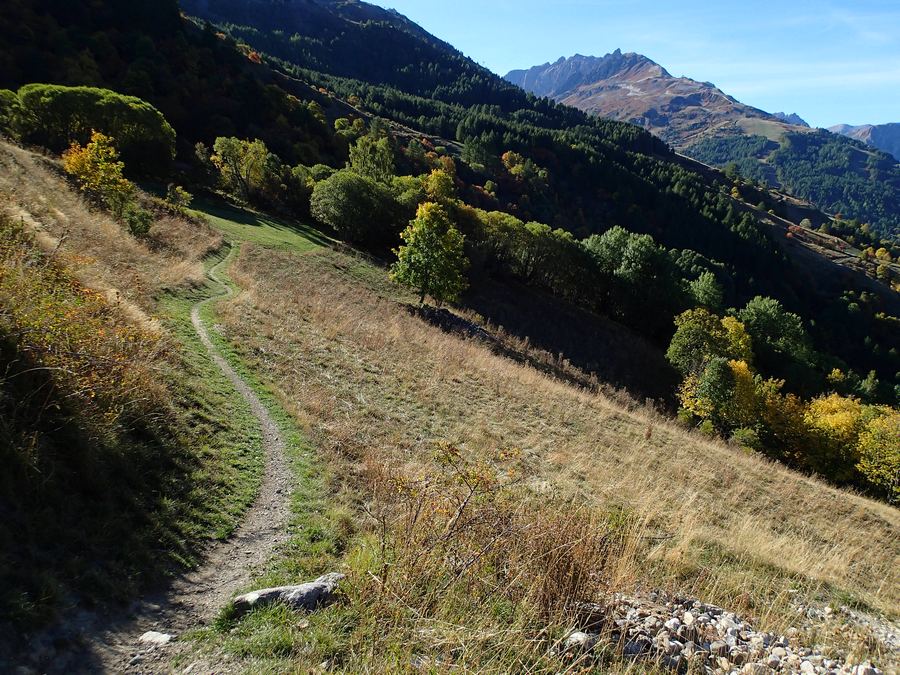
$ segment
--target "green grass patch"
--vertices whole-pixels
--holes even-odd
[[[333,240],[311,226],[295,221],[290,222],[248,209],[235,206],[219,200],[204,196],[195,198],[190,211],[193,215],[205,218],[210,224],[231,239],[249,242],[273,248],[303,252],[331,244]]]

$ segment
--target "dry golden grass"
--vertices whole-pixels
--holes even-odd
[[[434,472],[433,449],[436,442],[450,442],[475,461],[503,453],[516,457],[511,468],[533,497],[585,504],[601,513],[623,513],[634,526],[631,543],[605,571],[612,586],[625,590],[648,584],[691,594],[754,616],[765,626],[776,628],[790,623],[793,590],[805,596],[823,592],[826,599],[848,598],[893,616],[900,605],[900,514],[893,508],[832,487],[768,461],[679,428],[649,410],[614,402],[600,395],[575,388],[496,355],[482,345],[447,334],[411,316],[386,287],[382,273],[339,253],[323,251],[300,256],[245,246],[233,275],[244,291],[221,314],[232,339],[273,382],[325,450],[342,460],[357,480],[356,489],[370,491],[371,466],[390,467],[397,475],[426,476]]]
[[[221,236],[206,225],[172,216],[163,216],[156,220],[147,239],[140,241],[127,234],[121,225],[104,213],[90,207],[55,170],[54,160],[0,141],[0,209],[15,219],[23,221],[45,250],[64,249],[77,261],[79,279],[87,286],[105,292],[110,300],[118,302],[136,320],[153,307],[153,300],[161,291],[202,283],[204,276],[202,258],[221,245]]]

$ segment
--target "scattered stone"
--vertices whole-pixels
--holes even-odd
[[[710,675],[771,675],[778,673],[817,675],[884,675],[868,662],[857,665],[846,660],[842,653],[822,644],[804,644],[800,641],[816,633],[812,630],[817,624],[802,623],[802,629],[790,628],[783,637],[755,630],[751,623],[732,612],[691,599],[671,597],[660,592],[636,597],[613,595],[601,604],[586,605],[580,608],[575,629],[564,642],[561,650],[592,655],[598,642],[618,650],[624,657],[681,673],[694,672]],[[859,617],[856,623],[880,627],[878,643],[890,651],[899,643],[889,624],[876,619]],[[852,612],[843,608],[829,613],[804,607],[802,614],[813,614],[818,622],[844,620]],[[894,673],[889,662],[887,672]]]
[[[727,656],[729,653],[729,648],[726,642],[720,641],[716,641],[710,644],[709,650],[713,655],[723,657]]]
[[[139,639],[140,643],[149,645],[162,646],[168,644],[174,637],[173,635],[156,631],[146,631]]]
[[[872,666],[868,663],[865,663],[855,667],[853,671],[853,675],[881,675],[880,671]]]
[[[742,651],[739,649],[732,649],[729,654],[729,660],[736,666],[741,666],[745,664],[748,660],[748,656],[747,652]]]
[[[295,610],[314,611],[321,606],[330,603],[334,598],[334,593],[340,581],[344,579],[345,575],[337,573],[328,573],[311,582],[293,586],[278,587],[258,590],[235,598],[234,603],[235,614],[239,616],[253,609],[280,602],[286,604]]]
[[[595,646],[599,639],[599,635],[576,631],[567,636],[563,646],[563,651],[567,652],[572,651],[577,651],[584,652],[589,651]]]

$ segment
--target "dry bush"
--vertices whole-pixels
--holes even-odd
[[[440,659],[443,667],[476,668],[483,672],[525,669],[558,670],[558,644],[582,606],[606,599],[613,572],[625,554],[631,534],[629,521],[597,513],[574,500],[538,500],[521,486],[507,454],[485,462],[447,443],[434,446],[435,470],[413,477],[377,461],[365,461],[364,479],[372,490],[365,509],[372,532],[351,555],[354,581],[350,591],[354,604],[378,620],[363,630],[368,655],[362,662],[369,668],[390,670],[399,650],[414,659],[417,653]]]
[[[610,561],[621,554],[624,528],[614,520],[604,519],[572,502],[536,502],[517,486],[517,481],[499,471],[496,465],[478,460],[467,460],[458,448],[439,443],[435,471],[413,478],[387,471],[381,463],[370,464],[365,477],[374,488],[368,512],[376,524],[380,547],[378,583],[387,593],[426,616],[446,610],[440,606],[449,591],[461,592],[473,602],[486,602],[496,597],[531,607],[544,621],[559,619],[579,603],[598,600],[607,589],[606,569]]]
[[[113,434],[124,424],[148,426],[158,423],[166,414],[169,404],[169,393],[160,383],[160,366],[165,345],[160,335],[133,324],[100,294],[79,284],[58,256],[43,254],[21,225],[0,214],[0,332],[7,347],[4,362],[6,379],[14,378],[44,383],[33,388],[27,400],[19,400],[19,409],[33,407],[32,415],[39,417],[52,411],[78,420],[83,430],[101,437]],[[16,389],[23,389],[20,382],[16,382]]]
[[[120,224],[107,215],[93,208],[66,183],[53,160],[0,141],[0,210],[23,223],[33,232],[45,250],[62,249],[78,257],[79,279],[84,283],[131,307],[132,318],[138,318],[153,308],[154,298],[162,290],[200,284],[204,278],[201,258],[221,245],[221,236],[205,224],[169,214],[162,214],[155,222],[147,239],[140,241],[127,234]]]

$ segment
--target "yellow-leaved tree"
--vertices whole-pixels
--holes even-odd
[[[73,143],[63,156],[63,168],[67,173],[75,178],[82,190],[92,198],[102,202],[117,218],[121,218],[134,197],[136,189],[133,183],[124,177],[124,163],[119,160],[119,154],[112,138],[94,130],[88,144],[83,147],[77,142]]]
[[[813,436],[808,455],[808,460],[812,469],[839,482],[853,480],[859,459],[857,445],[860,433],[864,427],[866,408],[859,400],[834,393],[814,399],[809,404],[803,420]]]
[[[876,409],[880,414],[869,421],[859,434],[857,447],[859,456],[857,467],[868,483],[880,491],[893,503],[900,501],[900,411],[884,407]]]

